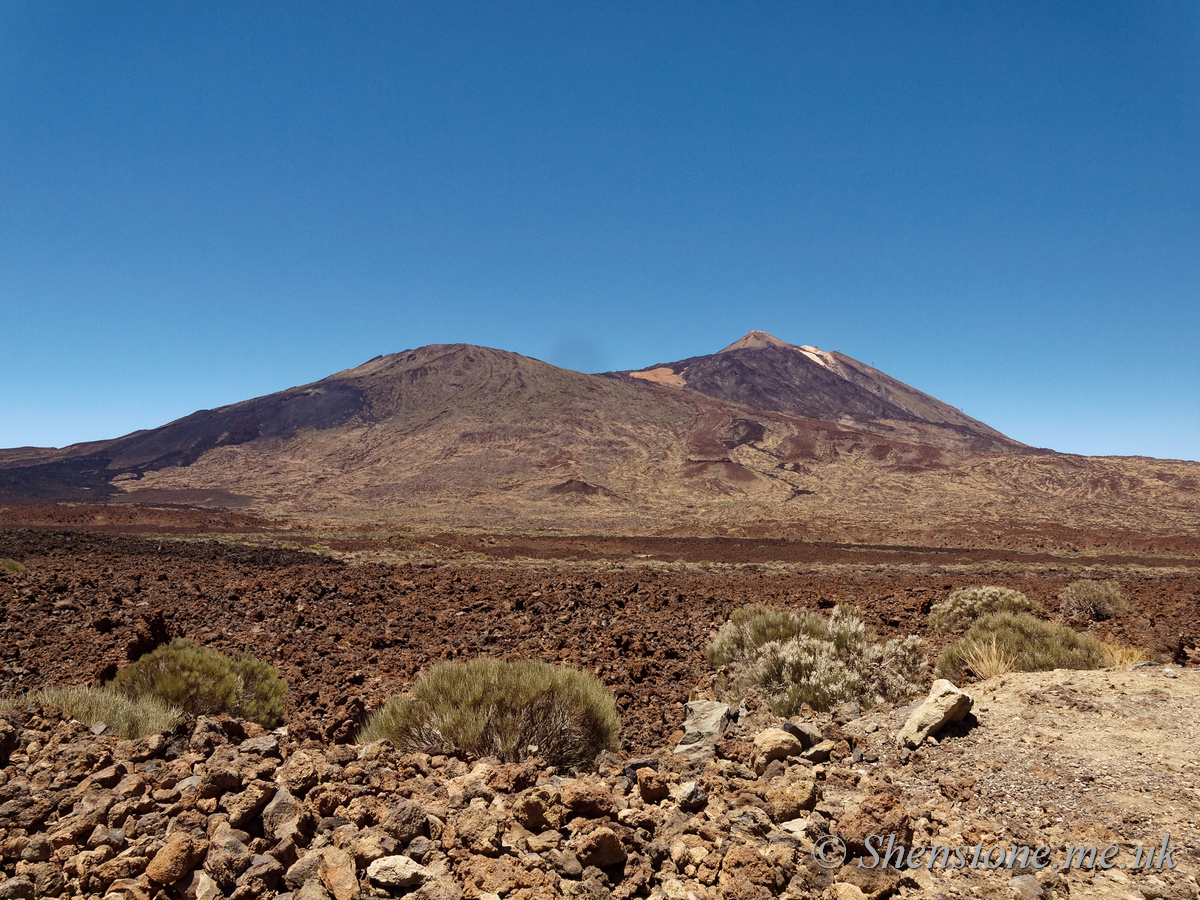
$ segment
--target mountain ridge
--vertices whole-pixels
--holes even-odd
[[[119,438],[58,449],[19,448],[0,452],[0,503],[107,502],[243,508],[265,515],[401,521],[428,525],[631,533],[792,534],[818,538],[939,544],[949,532],[976,534],[983,547],[1011,527],[1130,528],[1191,535],[1200,528],[1194,512],[1200,502],[1200,464],[1069,456],[1022,445],[938,401],[846,356],[796,345],[753,334],[718,353],[661,366],[660,378],[636,377],[656,370],[587,375],[514,353],[466,344],[439,344],[383,355],[315,382],[188,416]],[[800,415],[826,408],[827,418]]]

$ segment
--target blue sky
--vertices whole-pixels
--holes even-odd
[[[432,3],[0,2],[0,305],[4,318],[0,446],[54,446],[109,437],[313,380],[381,354],[432,343],[466,342],[507,349],[587,372],[636,367],[716,351],[752,329],[855,356],[1027,443],[1068,452],[1200,458],[1200,7],[1190,3],[651,3]]]

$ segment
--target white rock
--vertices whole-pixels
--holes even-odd
[[[423,866],[405,856],[398,855],[379,858],[372,862],[367,870],[368,878],[372,883],[386,887],[409,887],[423,884],[429,871]]]

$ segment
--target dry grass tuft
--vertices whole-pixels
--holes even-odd
[[[1003,650],[994,634],[988,639],[974,642],[964,647],[962,659],[967,668],[981,681],[1011,673],[1016,665],[1015,657]]]
[[[93,687],[62,687],[48,686],[16,699],[0,700],[0,711],[31,703],[58,707],[69,716],[91,726],[103,722],[124,739],[134,739],[153,733],[172,730],[182,717],[182,710],[151,697],[128,698],[110,689]]]
[[[1143,649],[1106,640],[1103,645],[1108,667],[1117,668],[1127,668],[1138,663],[1145,661],[1149,658]]]
[[[998,586],[985,586],[962,589],[952,592],[946,600],[934,605],[929,614],[930,627],[940,630],[951,630],[968,627],[983,616],[1004,612],[1017,613],[1025,612],[1031,613],[1044,611],[1041,605],[1031,600],[1022,592]]]
[[[225,713],[273,728],[282,720],[287,686],[276,670],[268,664],[247,655],[232,658],[212,648],[202,647],[187,639],[177,639],[159,647],[118,672],[111,684],[112,689],[129,698],[153,697],[166,704],[177,706],[192,715],[209,715]]]
[[[706,652],[713,667],[732,666],[732,695],[735,699],[753,689],[765,694],[776,716],[793,716],[806,705],[820,712],[854,699],[866,706],[907,698],[918,691],[928,662],[923,646],[917,637],[880,641],[849,606],[836,606],[828,617],[809,610],[785,610],[757,604],[735,610]]]

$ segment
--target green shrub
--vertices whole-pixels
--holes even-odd
[[[809,610],[787,611],[756,605],[735,610],[706,652],[713,666],[732,666],[731,692],[739,696],[752,689],[763,691],[776,715],[794,716],[805,703],[819,712],[854,699],[867,707],[904,698],[918,691],[926,660],[921,641],[915,637],[880,642],[849,607],[836,606],[828,618]]]
[[[1004,612],[1019,613],[1044,611],[1042,606],[1019,591],[997,586],[987,586],[962,589],[952,592],[947,599],[933,606],[929,614],[929,625],[936,630],[953,630],[966,627],[983,616]]]
[[[131,699],[109,689],[93,687],[46,687],[15,700],[0,701],[0,710],[30,703],[59,707],[69,716],[91,726],[103,721],[116,734],[126,739],[134,739],[150,734],[173,729],[182,716],[182,711],[150,696]]]
[[[257,722],[267,727],[274,727],[282,718],[286,684],[272,666],[246,655],[233,659],[214,649],[202,647],[187,639],[175,639],[170,644],[158,647],[118,673],[111,684],[112,689],[129,698],[153,697],[193,715],[211,715],[223,713]]]
[[[1119,585],[1115,582],[1103,582],[1080,580],[1069,585],[1058,595],[1063,613],[1071,618],[1088,621],[1103,620],[1128,611],[1129,605],[1122,596]]]
[[[287,684],[273,666],[244,652],[232,660],[232,668],[238,680],[238,692],[233,714],[240,718],[247,719],[272,728],[279,724],[283,716]]]
[[[1008,660],[1012,671],[1031,672],[1058,669],[1097,669],[1107,665],[1107,654],[1101,641],[1093,636],[1081,634],[1064,625],[1044,621],[1026,613],[1002,613],[979,619],[962,639],[946,647],[936,664],[935,676],[957,682],[967,674],[982,675],[972,669],[969,660],[973,655],[1001,655]]]
[[[24,574],[29,571],[24,565],[14,560],[6,558],[0,558],[0,568],[16,574]]]
[[[772,641],[786,641],[805,633],[811,619],[822,617],[807,610],[792,611],[769,607],[761,604],[753,604],[732,610],[727,623],[706,651],[709,662],[715,667],[732,664],[755,654],[761,646]]]
[[[538,661],[504,661],[480,658],[464,662],[441,662],[428,671],[414,684],[412,697],[395,697],[370,717],[358,738],[359,742],[387,739],[403,750],[419,750],[447,743],[481,756],[494,756],[511,763],[537,754],[554,766],[582,766],[591,763],[602,750],[617,748],[618,719],[613,695],[596,677],[576,669],[557,667]]]

